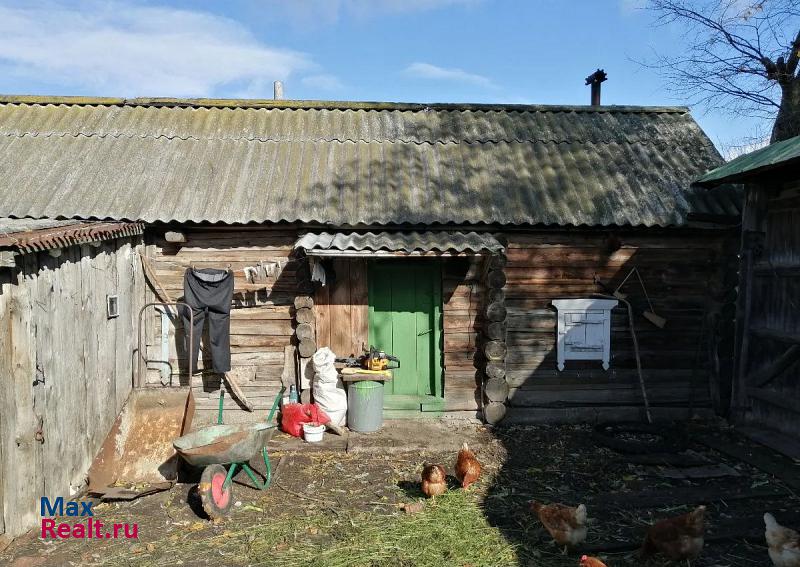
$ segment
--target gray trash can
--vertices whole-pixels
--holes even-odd
[[[383,418],[384,382],[368,380],[350,382],[348,386],[348,401],[347,424],[350,429],[357,432],[366,433],[377,431],[382,428]]]

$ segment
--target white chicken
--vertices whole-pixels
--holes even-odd
[[[800,534],[794,530],[780,525],[772,514],[766,512],[764,515],[766,540],[768,545],[768,552],[774,566],[777,567],[800,567]]]

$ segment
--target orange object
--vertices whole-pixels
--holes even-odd
[[[469,449],[468,444],[464,442],[460,451],[459,451],[455,467],[455,473],[463,488],[465,489],[478,480],[481,470],[481,465],[475,456],[473,452]]]
[[[446,473],[445,469],[441,465],[433,464],[429,464],[424,467],[422,474],[422,480],[421,487],[424,494],[429,497],[434,497],[440,495],[447,491]]]
[[[557,544],[564,546],[575,546],[585,541],[587,534],[587,511],[585,505],[581,504],[576,507],[570,507],[557,503],[546,505],[533,501],[530,508],[536,513],[540,521],[553,538]]]
[[[295,437],[301,437],[303,433],[303,424],[308,423],[312,423],[320,425],[324,425],[330,422],[330,417],[315,404],[290,403],[283,406],[281,410],[281,429],[285,432]]]
[[[605,563],[598,559],[594,557],[583,555],[580,561],[580,567],[609,567]]]
[[[702,550],[704,543],[705,514],[706,506],[699,506],[693,511],[683,515],[658,521],[648,529],[641,550],[642,557],[647,557],[659,552],[676,561],[683,561],[696,558]]]

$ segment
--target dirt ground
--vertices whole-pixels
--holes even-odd
[[[280,436],[270,447],[276,474],[270,488],[262,493],[248,486],[249,478],[240,473],[233,493],[236,503],[229,518],[213,522],[203,517],[191,482],[177,485],[173,490],[129,502],[96,504],[95,517],[104,522],[138,523],[138,539],[43,541],[37,530],[16,540],[0,557],[0,564],[21,567],[41,565],[459,565],[475,567],[486,565],[576,566],[583,551],[601,557],[610,567],[644,565],[637,553],[645,527],[655,519],[681,514],[702,502],[708,506],[707,543],[695,567],[758,566],[770,565],[763,537],[763,512],[768,511],[797,528],[799,464],[774,456],[782,479],[709,447],[718,438],[743,450],[763,454],[765,450],[716,425],[693,425],[688,449],[675,464],[645,464],[597,445],[588,426],[532,427],[489,430],[475,424],[421,424],[407,421],[408,435],[397,435],[398,428],[381,435],[336,439],[316,451]],[[485,469],[480,481],[466,493],[453,484],[451,491],[415,514],[406,514],[399,505],[420,501],[419,475],[424,462],[440,462],[452,473],[457,448],[463,439],[469,439]],[[589,536],[583,547],[562,554],[529,510],[530,499],[587,505],[590,518]],[[657,558],[649,565],[668,565]]]

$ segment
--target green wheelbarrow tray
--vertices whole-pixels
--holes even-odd
[[[228,425],[216,425],[203,428],[173,440],[173,446],[178,453],[188,464],[199,467],[215,464],[225,464],[247,462],[266,446],[273,436],[276,425],[261,422],[252,424]]]

